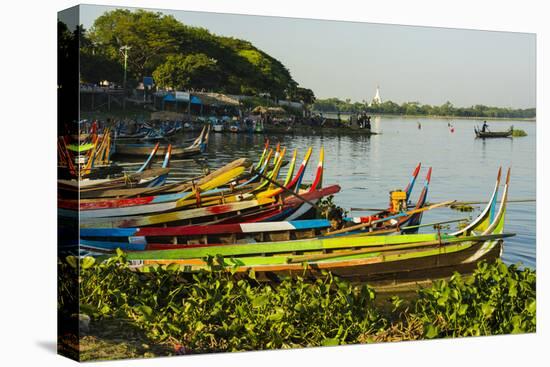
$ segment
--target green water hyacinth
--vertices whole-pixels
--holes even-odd
[[[520,270],[514,265],[508,267],[500,261],[491,266],[485,263],[480,264],[472,277],[464,278],[458,274],[453,275],[449,281],[438,281],[430,288],[423,289],[418,292],[419,296],[415,303],[414,316],[424,321],[426,338],[488,335],[501,334],[536,332],[536,273],[529,269]]]
[[[235,351],[343,344],[356,342],[360,334],[384,328],[384,320],[374,306],[375,292],[366,285],[355,285],[339,280],[328,273],[311,284],[301,279],[287,279],[276,285],[261,284],[256,281],[253,272],[243,279],[235,280],[230,273],[218,271],[216,265],[221,259],[209,258],[210,270],[194,274],[190,276],[181,272],[177,266],[156,266],[143,273],[130,270],[122,253],[102,263],[93,265],[81,271],[80,295],[81,311],[95,318],[108,317],[127,317],[144,330],[150,338],[159,342],[170,340],[177,342],[196,352]]]
[[[159,345],[173,345],[189,353],[236,351],[336,345],[357,343],[532,332],[536,331],[536,273],[529,269],[521,269],[498,262],[491,264],[481,263],[472,276],[454,275],[446,281],[435,281],[432,286],[418,290],[414,299],[406,301],[398,297],[392,297],[386,304],[394,307],[383,307],[374,290],[366,284],[351,284],[327,273],[314,281],[288,278],[277,284],[267,284],[256,281],[254,272],[239,278],[227,271],[220,271],[221,258],[213,257],[208,259],[209,269],[195,274],[184,273],[175,265],[152,266],[146,273],[130,269],[124,253],[118,250],[117,255],[103,261],[87,259],[60,261],[60,266],[72,269],[79,263],[80,274],[79,278],[80,313],[90,316],[90,330],[108,320],[129,323],[143,334],[143,338]],[[60,292],[60,304],[71,298],[75,287],[68,287]]]

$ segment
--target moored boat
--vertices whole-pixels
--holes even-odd
[[[474,131],[476,135],[477,138],[503,138],[512,137],[513,133],[513,126],[512,126],[506,131],[497,132],[485,131],[481,131],[478,127],[474,127]]]

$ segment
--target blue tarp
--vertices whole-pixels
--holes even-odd
[[[165,101],[175,102],[176,100],[174,95],[172,94],[168,94],[162,99]]]
[[[171,102],[187,102],[189,101],[188,97],[185,96],[185,94],[178,94],[178,91],[176,94],[172,93],[167,93],[163,99],[166,103],[166,101]]]
[[[194,104],[202,104],[202,102],[200,98],[196,96],[192,96],[191,99],[191,103]]]
[[[145,77],[143,77],[143,82],[144,86],[152,86],[153,84],[153,77],[147,76]]]

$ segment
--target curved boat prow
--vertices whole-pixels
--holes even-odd
[[[159,144],[161,144],[157,142],[155,146],[151,152],[149,156],[142,166],[136,171],[136,173],[140,173],[149,168],[152,162],[153,157],[155,156],[159,148]]]
[[[425,206],[427,199],[429,185],[431,181],[432,167],[430,167],[427,173],[424,186],[416,204],[415,208],[419,209]],[[403,221],[402,225],[406,223],[406,226],[415,226],[420,225],[422,220],[423,212],[412,214],[409,218]],[[405,234],[418,232],[418,228],[415,228],[411,230],[403,230],[401,233]]]
[[[414,186],[421,167],[421,163],[419,162],[414,170],[410,181],[406,187],[404,191],[406,192],[406,200],[408,201],[411,194]]]
[[[504,229],[505,215],[507,203],[511,168],[509,168],[507,174],[505,186],[503,192],[499,209],[497,214],[493,221],[489,225],[489,226],[480,233],[476,233],[475,228],[471,233],[482,237],[489,236],[499,236],[499,238],[483,241],[483,245],[471,256],[463,261],[463,263],[470,263],[481,259],[498,245],[497,244],[505,237],[513,235],[514,234],[504,235]],[[500,255],[502,252],[502,248],[501,246]]]
[[[266,154],[268,152],[269,144],[269,139],[267,139],[264,145],[264,148],[260,157],[260,159],[255,168],[257,170],[259,170],[262,165],[263,165]]]
[[[450,234],[454,236],[463,235],[469,235],[473,231],[483,231],[490,225],[492,213],[495,210],[499,187],[501,179],[501,175],[502,167],[499,167],[499,169],[493,193],[487,205],[478,217],[466,227],[460,230]]]
[[[200,149],[201,153],[204,153],[206,150],[208,145],[210,132],[211,127],[209,124],[206,129],[206,132],[203,138],[202,140],[201,138]]]
[[[504,225],[508,196],[510,177],[511,173],[511,169],[508,167],[505,185],[503,192],[499,209],[496,215],[488,227],[482,234],[502,234],[504,230]]]
[[[170,143],[167,148],[166,154],[163,163],[162,167],[164,168],[168,168],[169,167],[170,157],[171,159],[172,146]]]
[[[277,161],[276,159],[274,163],[274,168],[270,174],[268,176],[270,180],[275,181],[277,180],[281,167],[282,167],[283,159],[286,153],[286,147],[284,147],[280,153],[278,155]],[[268,189],[269,190],[275,189],[275,185],[271,182],[267,180],[265,180],[255,191],[259,191],[264,188],[267,184],[269,184]]]
[[[290,184],[294,187],[294,191],[297,192],[299,191],[301,183],[303,179],[305,171],[306,168],[312,153],[312,148],[311,146],[308,150],[297,175],[296,178],[298,179],[293,181],[296,181]]]
[[[287,186],[291,179],[294,172],[296,160],[297,158],[297,149],[295,149],[293,155],[290,165],[288,169],[286,178],[284,182],[284,186]]]
[[[321,147],[319,161],[317,168],[316,176],[309,190],[311,192],[321,188],[322,186],[323,170],[325,169],[323,168],[324,162],[324,147]]]

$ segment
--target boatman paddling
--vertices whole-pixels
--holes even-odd
[[[488,125],[486,120],[484,120],[484,122],[482,126],[482,130],[480,131],[485,132],[488,130]]]

